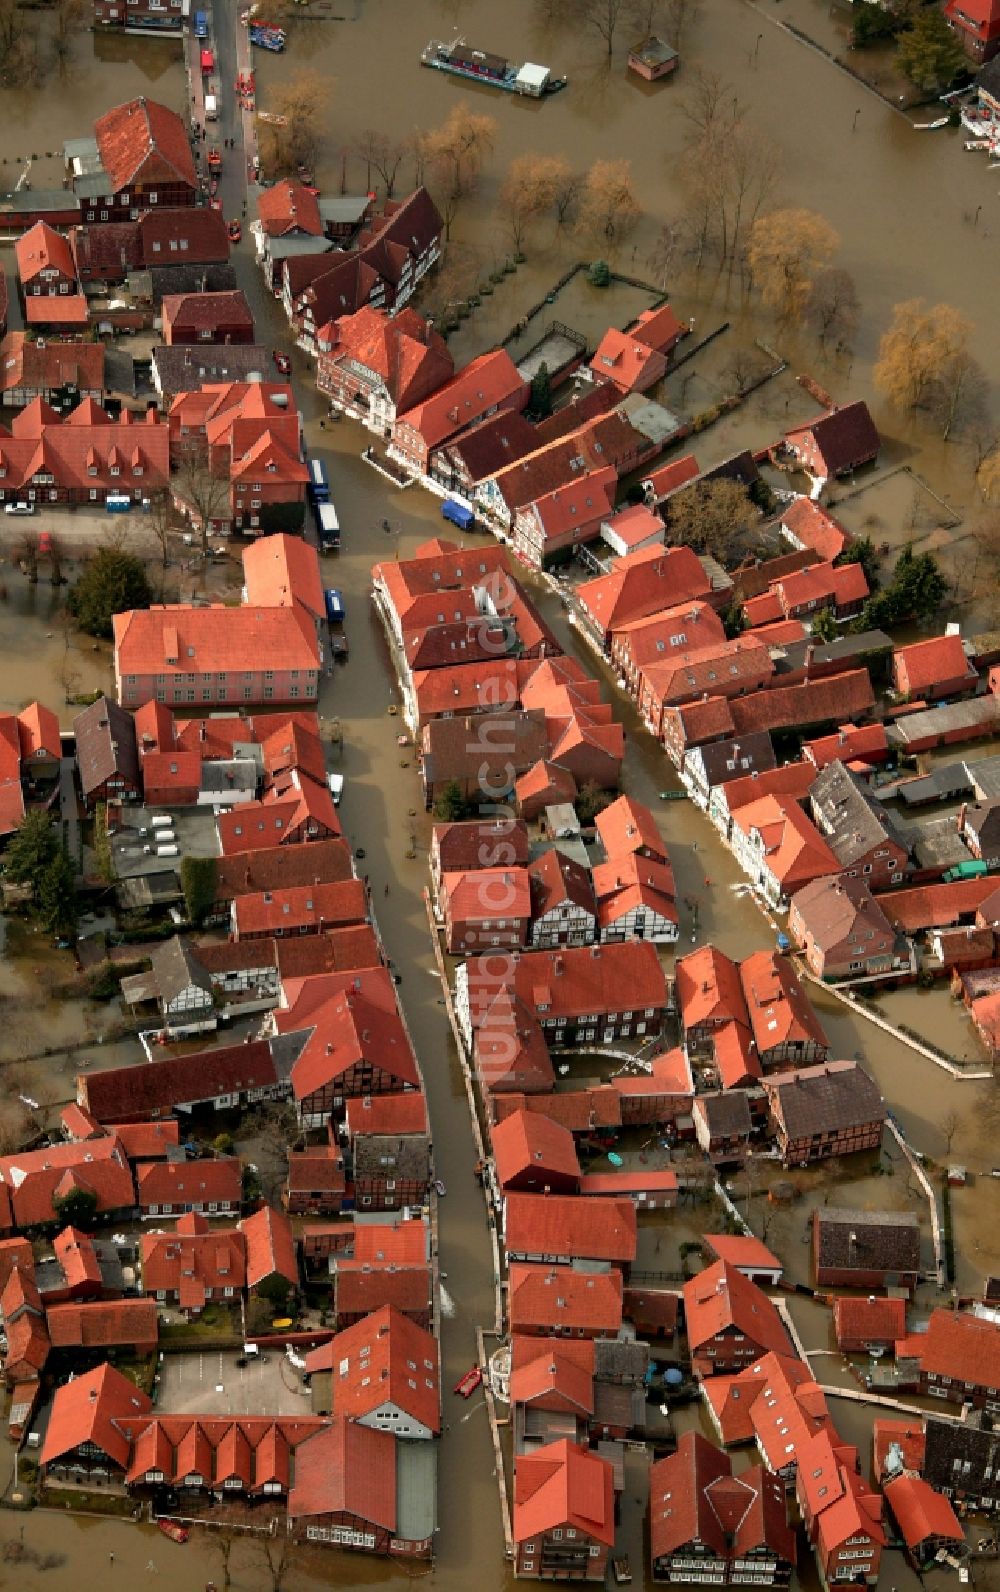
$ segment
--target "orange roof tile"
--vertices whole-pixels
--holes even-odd
[[[159,183],[184,184],[194,189],[198,183],[185,124],[177,113],[142,96],[107,112],[94,123],[94,132],[102,165],[112,184],[112,191],[116,193],[138,180],[153,188]]]
[[[564,1439],[518,1455],[515,1461],[513,1496],[513,1534],[518,1543],[536,1539],[557,1528],[571,1528],[609,1547],[614,1547],[616,1529],[613,1472],[610,1462],[589,1449]]]
[[[388,1305],[341,1332],[328,1343],[306,1354],[306,1373],[331,1370],[333,1414],[361,1422],[390,1402],[436,1435],[441,1428],[438,1344],[430,1333]]]

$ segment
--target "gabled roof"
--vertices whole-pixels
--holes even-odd
[[[596,815],[595,827],[608,861],[614,861],[641,851],[662,862],[669,863],[669,855],[651,808],[627,795],[621,795]]]
[[[295,1240],[290,1221],[283,1211],[265,1205],[251,1215],[240,1220],[240,1229],[245,1240],[247,1263],[247,1287],[253,1289],[271,1277],[284,1278],[293,1289],[299,1286],[299,1273]]]
[[[667,996],[665,978],[655,946],[646,941],[526,952],[517,956],[511,981],[509,967],[501,981],[495,959],[475,956],[466,963],[473,1030],[480,1027],[502,986],[511,989],[536,1016],[552,1017],[610,1013],[622,1009],[623,994],[627,988],[630,1006],[663,1010]]]
[[[295,1098],[301,1100],[326,1087],[363,1062],[384,1078],[393,1078],[397,1087],[419,1088],[420,1079],[416,1061],[397,1006],[394,985],[384,966],[350,973],[321,975],[285,983],[286,1007],[274,1014],[278,1034],[301,1034],[304,1042],[290,1074]]]
[[[554,1346],[554,1341],[520,1337],[516,1341],[522,1346],[520,1363],[512,1366],[510,1384],[511,1404],[550,1410],[574,1412],[585,1417],[592,1415],[594,1410],[593,1351],[591,1346],[590,1369]]]
[[[536,922],[552,911],[558,913],[564,906],[574,906],[592,917],[596,917],[596,906],[590,873],[578,862],[557,847],[550,847],[530,863],[527,872],[530,890],[530,913]]]
[[[475,358],[436,392],[397,418],[397,428],[417,431],[426,450],[438,446],[471,422],[480,419],[486,410],[514,400],[514,407],[522,407],[527,395],[527,388],[506,350],[496,349]]]
[[[716,1335],[728,1329],[741,1333],[764,1352],[771,1350],[784,1355],[791,1353],[791,1339],[774,1305],[758,1286],[723,1259],[704,1270],[684,1285],[683,1291],[689,1343],[696,1348],[706,1343]]]
[[[792,799],[765,796],[737,809],[733,816],[734,823],[749,837],[755,834],[760,837],[761,853],[768,869],[787,895],[803,885],[822,875],[840,873],[840,865],[837,857],[815,826]]]
[[[181,1208],[198,1203],[219,1203],[239,1206],[242,1196],[242,1170],[239,1158],[235,1156],[222,1156],[213,1160],[155,1162],[139,1163],[136,1168],[137,1201],[142,1209],[155,1204]]]
[[[564,1126],[539,1113],[518,1111],[492,1126],[491,1139],[496,1179],[501,1189],[522,1173],[533,1170],[545,1175],[552,1174],[579,1181],[580,1167],[573,1136]]]
[[[80,1075],[77,1080],[78,1096],[102,1122],[128,1121],[171,1112],[174,1108],[249,1090],[272,1088],[281,1078],[268,1042],[253,1041],[131,1066]]]
[[[791,429],[786,434],[786,439],[794,446],[807,434],[812,434],[829,474],[835,475],[877,456],[881,439],[865,402],[858,400],[841,408],[837,408],[813,421]]]
[[[85,1443],[92,1443],[122,1469],[128,1464],[131,1444],[118,1423],[151,1414],[152,1402],[132,1381],[108,1364],[103,1364],[56,1389],[43,1445],[39,1457],[39,1465],[46,1466],[75,1450]]]
[[[789,958],[774,952],[763,950],[751,954],[740,963],[740,976],[757,1050],[760,1055],[780,1045],[798,1045],[810,1043],[827,1051],[828,1042],[821,1023],[797,978]]]
[[[320,661],[315,633],[309,634],[291,609],[244,605],[239,607],[171,605],[121,613],[114,615],[114,637],[119,673],[141,676],[164,674],[172,677],[194,671],[201,676],[208,672],[258,671],[262,657],[281,658],[283,667],[316,673]]]
[[[654,1562],[696,1543],[723,1559],[766,1549],[784,1564],[795,1564],[795,1533],[788,1522],[784,1482],[757,1464],[734,1477],[730,1459],[697,1431],[685,1431],[679,1438],[675,1453],[655,1463],[650,1471],[650,1518],[651,1552]]]
[[[635,1207],[630,1199],[596,1198],[583,1199],[578,1196],[508,1192],[504,1204],[504,1235],[508,1254],[568,1257],[628,1265],[635,1259],[637,1248],[637,1220]]]
[[[108,1348],[137,1345],[143,1346],[155,1343],[158,1337],[157,1303],[151,1298],[51,1305],[47,1309],[46,1321],[53,1348]]]
[[[513,1534],[517,1543],[539,1538],[557,1528],[570,1527],[609,1547],[615,1543],[615,1504],[612,1466],[609,1461],[584,1446],[564,1439],[516,1456],[513,1493]]]
[[[924,692],[954,681],[975,681],[976,671],[966,653],[960,635],[953,634],[938,636],[897,648],[894,654],[894,665],[901,689],[911,696],[919,696]]]
[[[294,1480],[288,1495],[287,1508],[290,1519],[306,1519],[312,1516],[351,1515],[393,1533],[396,1529],[397,1515],[396,1480],[396,1439],[393,1434],[364,1426],[351,1419],[335,1418],[300,1444],[295,1455]]]
[[[979,1387],[995,1386],[1000,1375],[1000,1327],[991,1321],[939,1307],[932,1312],[923,1340],[920,1360],[921,1372],[939,1377],[951,1377],[954,1381]]]
[[[279,237],[299,232],[318,237],[324,236],[324,227],[317,198],[311,189],[300,182],[285,179],[260,190],[257,196],[257,211],[263,230],[268,236]]]
[[[242,556],[246,602],[252,606],[269,607],[291,607],[297,603],[302,604],[315,619],[323,619],[326,612],[318,556],[315,549],[301,536],[277,534],[259,538],[245,547]]]
[[[53,271],[74,280],[77,273],[68,239],[43,221],[39,221],[16,240],[15,247],[18,275],[23,284],[30,284],[43,273]]]
[[[577,1271],[571,1266],[513,1263],[509,1268],[509,1325],[512,1333],[543,1328],[572,1333],[581,1329],[593,1336],[616,1336],[622,1324],[622,1272],[615,1266],[604,1272]]]
[[[306,1354],[306,1373],[329,1370],[332,1377],[333,1414],[361,1422],[389,1402],[434,1433],[440,1432],[440,1391],[438,1375],[438,1346],[431,1333],[388,1305],[338,1334],[328,1343]]]
[[[738,1270],[769,1270],[782,1271],[782,1261],[757,1237],[737,1234],[704,1234],[703,1244],[717,1259],[726,1261]]]
[[[835,560],[853,539],[838,521],[810,497],[802,495],[795,498],[781,511],[781,525],[805,547],[814,551],[823,559]]]
[[[868,669],[860,668],[836,675],[789,686],[773,686],[765,691],[731,699],[729,705],[733,726],[740,734],[750,730],[792,728],[819,725],[866,713],[875,703]]]
[[[900,1298],[881,1298],[872,1296],[867,1298],[857,1297],[841,1297],[834,1299],[832,1308],[835,1332],[838,1344],[842,1348],[853,1341],[891,1344],[904,1337],[906,1329],[906,1301]]]
[[[885,1496],[900,1532],[908,1548],[914,1549],[929,1538],[949,1540],[965,1546],[965,1533],[950,1501],[919,1476],[903,1475],[887,1483],[885,1487]]]
[[[114,194],[126,188],[138,179],[151,188],[157,183],[184,184],[193,189],[197,186],[197,177],[185,125],[180,116],[166,107],[143,96],[108,111],[94,123],[94,132],[102,165],[110,180]]]
[[[825,876],[817,879],[795,892],[793,899],[794,907],[804,929],[821,952],[830,951],[845,940],[858,928],[882,936],[891,933],[890,925],[879,899],[873,897],[865,881],[843,875],[838,877]]]
[[[839,1060],[764,1078],[763,1085],[769,1097],[771,1110],[790,1140],[809,1139],[816,1135],[832,1134],[886,1120],[886,1106],[877,1085],[865,1070],[852,1060]]]
[[[709,944],[678,959],[676,966],[676,996],[684,1029],[691,1029],[707,1022],[718,1023],[733,1019],[749,1029],[749,1018],[737,964],[716,946]]]

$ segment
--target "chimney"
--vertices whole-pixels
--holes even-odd
[[[555,976],[561,976],[564,971],[564,961],[561,955],[557,955],[554,959],[553,968]]]

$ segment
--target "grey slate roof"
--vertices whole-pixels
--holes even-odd
[[[772,769],[777,765],[770,734],[765,731],[756,731],[745,735],[703,745],[691,750],[685,757],[685,770],[689,767],[698,782],[709,790],[732,780]]]
[[[882,805],[846,768],[840,760],[834,760],[820,772],[810,791],[810,800],[813,816],[838,860],[845,868],[858,861],[873,848],[888,839],[908,849],[908,843],[897,831]]]
[[[177,998],[192,985],[211,996],[212,986],[208,973],[192,952],[191,948],[177,935],[168,940],[158,943],[151,949],[150,958],[159,998],[164,1004],[168,1004]]]
[[[920,1227],[916,1215],[910,1211],[872,1211],[828,1206],[816,1211],[816,1230],[818,1241],[816,1261],[819,1266],[863,1270],[917,1271],[920,1265]]]
[[[101,697],[75,717],[73,726],[77,745],[77,760],[82,788],[85,796],[96,790],[114,774],[119,773],[131,785],[141,790],[141,780],[134,721],[131,714],[110,698]]]
[[[876,1083],[856,1062],[841,1060],[810,1067],[764,1079],[763,1085],[771,1101],[772,1110],[782,1123],[790,1140],[808,1140],[818,1135],[847,1131],[886,1118],[886,1106]]]

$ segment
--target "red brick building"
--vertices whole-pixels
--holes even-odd
[[[165,488],[169,479],[169,437],[154,409],[139,417],[124,408],[116,421],[91,398],[86,398],[64,419],[39,397],[12,420],[9,436],[0,437],[0,502],[26,501],[40,508],[50,504],[103,505],[109,495],[128,497],[136,504]],[[61,372],[86,380],[87,360],[60,360]]]
[[[686,1431],[680,1436],[675,1453],[655,1462],[650,1469],[650,1543],[653,1579],[670,1583],[698,1581],[726,1587],[752,1584],[775,1587],[788,1587],[796,1560],[795,1532],[789,1523],[784,1482],[757,1464],[734,1475],[730,1458],[696,1431]]]
[[[776,1144],[786,1165],[800,1164],[880,1148],[888,1108],[874,1080],[854,1060],[839,1060],[763,1079]]]
[[[892,663],[894,689],[902,699],[932,701],[941,698],[967,694],[975,689],[978,682],[978,674],[967,656],[960,635],[942,635],[899,648],[894,652]]]
[[[977,64],[982,64],[994,58],[1000,50],[1000,0],[948,0],[943,10],[948,23],[961,39],[966,54]]]
[[[683,1289],[687,1336],[694,1373],[702,1377],[738,1372],[768,1351],[788,1356],[793,1352],[789,1335],[774,1305],[762,1290],[726,1261],[718,1261],[687,1282]]]
[[[186,293],[165,295],[162,301],[163,342],[168,346],[201,344],[254,343],[254,319],[244,293],[240,289],[228,292]]]
[[[459,432],[500,409],[521,412],[528,400],[529,388],[504,350],[494,350],[473,360],[435,393],[398,416],[393,425],[390,453],[415,474],[426,474],[430,452]]]
[[[94,125],[94,147],[90,149],[84,140],[66,145],[66,163],[72,187],[80,199],[82,222],[136,219],[141,212],[156,206],[194,206],[198,195],[197,175],[184,121],[177,113],[143,96],[117,107],[101,116]]]
[[[513,1490],[513,1528],[515,1573],[520,1578],[594,1581],[604,1583],[609,1555],[615,1541],[615,1497],[611,1462],[589,1449],[564,1439],[516,1456]]]
[[[15,255],[21,292],[25,299],[31,296],[74,295],[78,293],[77,277],[71,248],[68,239],[42,220],[15,241]]]
[[[815,1553],[825,1587],[843,1583],[866,1583],[873,1587],[877,1584],[882,1550],[886,1544],[882,1496],[871,1489],[858,1473],[857,1451],[844,1444],[837,1444],[823,1431],[801,1447],[796,1476],[796,1493],[803,1523]]]
[[[880,448],[879,435],[865,403],[859,400],[840,408],[835,408],[817,420],[791,430],[785,434],[784,445],[806,472],[816,478],[841,477],[876,459]]]
[[[334,340],[329,347],[321,342],[316,371],[316,385],[335,407],[361,420],[369,429],[381,434],[390,433],[397,416],[419,405],[454,376],[454,362],[442,338],[425,319],[408,307],[392,319],[381,310],[367,305],[351,315],[341,317],[333,323]]]

